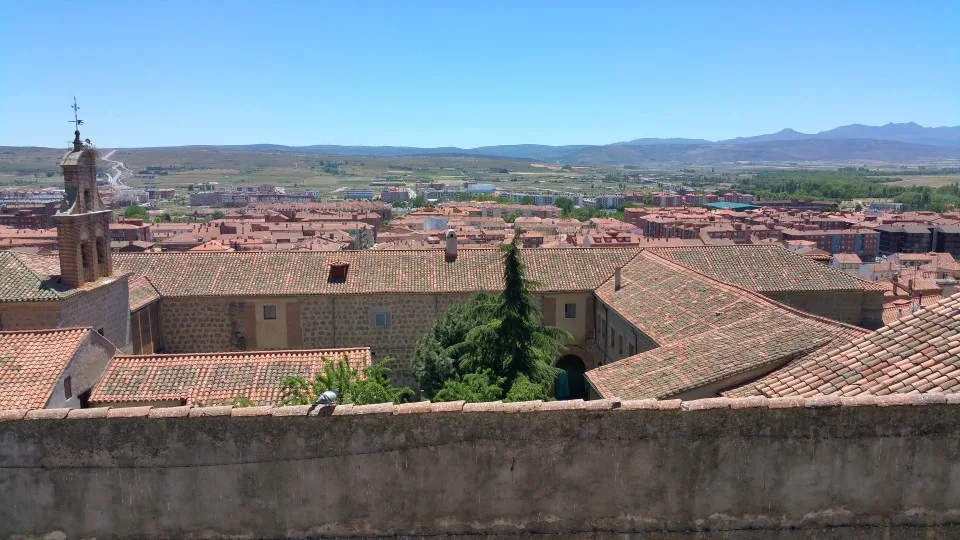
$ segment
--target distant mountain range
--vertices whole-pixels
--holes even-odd
[[[879,126],[855,124],[807,135],[789,128],[770,134],[716,141],[682,138],[644,138],[604,145],[578,145],[556,146],[529,144],[489,146],[467,149],[452,147],[426,148],[386,146],[354,146],[320,145],[292,147],[272,144],[168,147],[164,149],[240,151],[324,155],[388,157],[421,155],[478,156],[574,164],[654,166],[659,165],[720,165],[747,162],[754,164],[880,164],[960,162],[960,126],[946,127],[924,127],[912,122]]]

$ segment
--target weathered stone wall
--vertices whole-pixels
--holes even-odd
[[[764,295],[774,300],[811,313],[849,324],[861,326],[872,329],[882,327],[882,291],[852,291],[796,291],[777,293],[764,293]]]
[[[380,405],[324,409],[324,417],[305,417],[306,407],[229,409],[148,408],[0,412],[0,483],[5,501],[0,507],[0,537],[61,532],[69,538],[393,537],[403,535],[431,537],[542,536],[591,539],[655,538],[662,539],[957,538],[960,533],[960,400],[956,395],[833,399],[712,399],[689,402],[670,401]]]
[[[7,303],[0,303],[0,330],[24,330],[54,328],[59,327],[60,315],[60,302],[11,302]]]
[[[128,277],[124,275],[116,278],[113,282],[102,284],[93,289],[73,296],[62,302],[59,327],[86,326],[96,330],[103,329],[103,335],[120,349],[128,353],[132,351],[130,329]]]
[[[234,335],[238,327],[239,307],[228,299],[193,299],[163,298],[160,304],[161,330],[166,353],[174,353],[231,351],[240,350]]]

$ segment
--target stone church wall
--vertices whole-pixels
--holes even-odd
[[[66,409],[0,412],[0,486],[6,486],[0,512],[0,538],[298,538],[459,538],[616,540],[633,539],[943,539],[960,537],[960,416],[955,395],[790,399],[554,402],[340,406],[306,417],[306,407],[268,408]]]

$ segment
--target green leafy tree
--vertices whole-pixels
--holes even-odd
[[[498,401],[502,398],[504,391],[503,387],[506,381],[505,377],[495,377],[489,369],[478,373],[470,373],[462,376],[458,375],[454,378],[446,381],[443,387],[436,395],[433,400],[439,402],[453,401],[480,402]]]
[[[515,402],[539,400],[552,400],[551,390],[552,389],[550,384],[536,383],[532,382],[527,376],[521,375],[516,379],[504,398],[504,402]]]
[[[521,196],[520,204],[523,205],[533,205],[534,203],[533,198],[530,196],[523,196],[522,198]]]
[[[412,361],[412,371],[424,396],[431,399],[442,388],[447,380],[453,379],[460,374],[460,358],[451,352],[450,348],[462,342],[471,329],[489,322],[492,318],[494,297],[483,293],[477,293],[469,302],[455,305],[436,321],[431,329],[417,344]]]
[[[144,207],[137,205],[132,205],[125,208],[122,215],[126,218],[139,219],[146,220],[150,217],[147,211]]]
[[[551,366],[553,358],[563,349],[563,343],[572,337],[569,333],[559,328],[543,325],[541,321],[541,313],[534,297],[529,290],[532,283],[525,278],[525,271],[519,246],[520,233],[516,233],[510,243],[502,246],[504,266],[504,289],[493,306],[493,319],[470,330],[462,343],[450,348],[452,353],[461,355],[461,368],[466,372],[481,372],[488,369],[497,377],[505,377],[507,393],[518,378],[524,374],[532,383],[549,386],[559,371]]]
[[[224,212],[220,211],[216,211],[212,213],[211,218],[211,219],[215,220],[222,219],[227,215]]]
[[[280,403],[284,405],[299,405],[310,404],[319,394],[331,389],[338,393],[337,403],[360,405],[391,402],[400,403],[409,400],[413,392],[407,387],[395,387],[388,378],[390,358],[386,358],[374,365],[366,365],[361,368],[352,367],[345,356],[337,361],[328,361],[312,380],[307,380],[303,375],[292,375],[283,377],[281,390]]]
[[[517,213],[512,213],[507,215],[503,218],[506,223],[513,223],[516,221],[517,217],[519,217]]]
[[[574,205],[573,201],[569,198],[565,197],[558,197],[555,201],[555,206],[561,208],[563,217],[569,217],[569,216],[573,210]]]

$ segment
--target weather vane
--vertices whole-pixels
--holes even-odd
[[[76,99],[74,96],[74,102],[71,108],[74,110],[75,120],[67,122],[75,123],[76,131],[79,131],[79,126],[83,124],[83,120],[78,118],[78,114],[79,108],[76,101]]]

